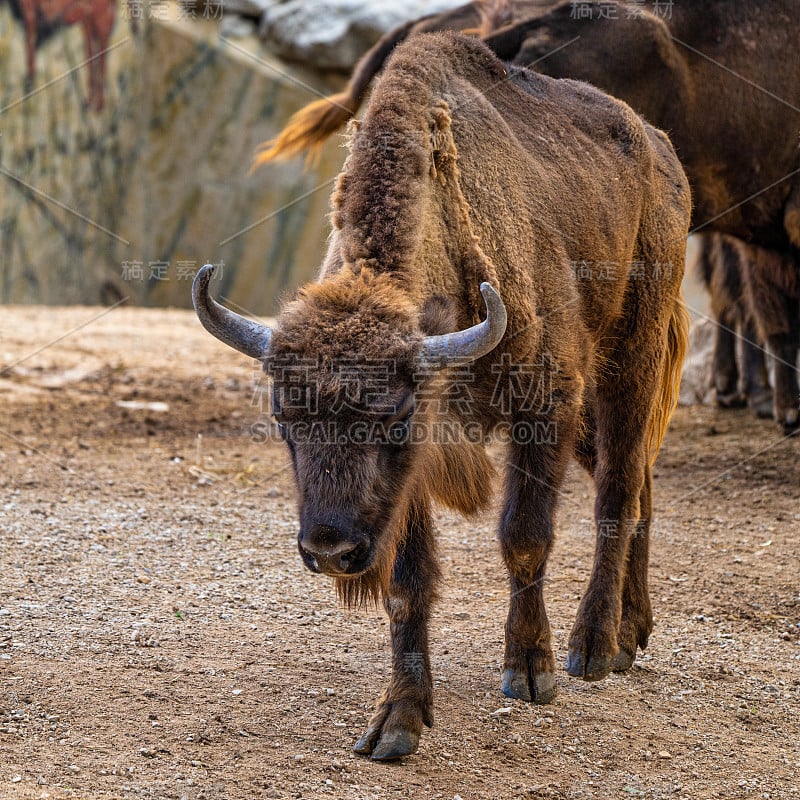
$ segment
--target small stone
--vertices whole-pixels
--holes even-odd
[[[658,757],[662,759],[670,759],[674,756],[668,751],[664,750],[658,752]]]
[[[509,707],[501,707],[492,712],[490,716],[496,717],[505,716],[511,714],[513,708]]]

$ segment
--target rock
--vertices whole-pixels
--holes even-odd
[[[458,0],[379,0],[370,4],[352,0],[289,0],[289,2],[272,2],[266,9],[262,19],[261,36],[268,48],[281,57],[303,62],[322,70],[336,70],[348,72],[356,62],[383,34],[407,20],[434,13],[463,4]]]
[[[239,16],[227,14],[223,16],[220,26],[220,36],[228,38],[244,38],[256,33],[256,25],[252,20],[243,16]]]
[[[709,320],[701,320],[694,323],[691,329],[689,347],[682,374],[679,401],[680,405],[711,404],[713,397],[713,391],[710,384],[711,361],[713,356],[714,340],[714,324]]]

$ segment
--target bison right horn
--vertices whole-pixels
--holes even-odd
[[[231,347],[247,355],[257,359],[263,359],[268,353],[272,331],[268,326],[252,321],[225,308],[212,299],[209,294],[209,283],[214,271],[214,265],[206,264],[198,272],[193,282],[192,291],[193,304],[198,317],[204,328],[215,337]]]
[[[421,362],[432,368],[444,368],[448,362],[456,360],[467,361],[475,360],[493,350],[501,341],[507,326],[507,314],[505,306],[497,291],[486,281],[479,286],[486,306],[487,315],[484,321],[469,328],[448,334],[426,337],[419,357]]]

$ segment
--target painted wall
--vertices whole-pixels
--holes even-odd
[[[25,3],[36,4],[42,0],[4,0],[0,14],[0,303],[113,303],[123,298],[140,305],[189,305],[189,281],[198,267],[208,261],[221,265],[219,291],[237,305],[261,315],[275,312],[280,295],[315,276],[325,246],[329,195],[344,154],[336,139],[327,146],[319,162],[307,172],[301,162],[274,165],[247,175],[254,147],[278,131],[294,110],[315,97],[312,89],[326,94],[339,87],[317,74],[271,60],[254,39],[221,40],[219,20],[188,17],[180,7],[149,8],[104,6],[110,0],[93,0],[85,5],[97,20],[111,12],[113,27],[107,35],[89,36],[70,8],[74,0],[63,0],[62,17],[48,27],[40,23],[38,47],[26,48]],[[34,55],[35,74],[29,79],[28,50]]]

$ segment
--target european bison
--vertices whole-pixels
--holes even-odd
[[[511,582],[502,689],[510,697],[546,704],[556,695],[555,664],[542,590],[560,486],[571,454],[592,474],[596,487],[596,548],[592,574],[569,639],[567,672],[590,681],[630,668],[653,628],[646,571],[652,501],[651,469],[675,402],[689,323],[679,295],[690,209],[689,186],[666,136],[637,117],[628,106],[581,82],[555,80],[503,64],[479,41],[451,33],[421,34],[398,47],[372,95],[362,124],[356,128],[332,200],[333,231],[319,282],[305,286],[283,309],[274,330],[233,314],[207,296],[212,266],[203,267],[194,281],[193,299],[200,321],[216,338],[262,361],[273,382],[273,411],[292,458],[299,499],[299,552],[308,569],[332,576],[341,598],[351,606],[381,598],[391,621],[393,664],[391,681],[355,750],[378,759],[395,759],[416,751],[422,728],[433,723],[427,625],[440,576],[431,515],[434,499],[468,515],[490,505],[493,469],[484,445],[501,429],[509,440],[499,541]]]
[[[787,68],[786,54],[792,52],[800,35],[800,24],[794,0],[695,0],[690,3],[661,4],[659,14],[654,3],[571,1],[554,4],[541,3],[529,12],[526,3],[510,3],[516,22],[484,38],[487,44],[501,58],[555,77],[584,80],[629,103],[637,112],[669,134],[692,185],[694,202],[693,225],[704,232],[722,231],[764,249],[752,268],[761,303],[753,306],[753,314],[776,361],[773,416],[789,432],[800,423],[796,361],[800,339],[800,283],[800,163],[796,154],[800,125],[800,71]],[[318,145],[356,111],[368,84],[393,46],[389,35],[359,62],[345,94],[314,103],[297,112],[284,131],[256,155],[256,165],[277,157],[291,156]],[[410,22],[402,35],[414,28]]]

